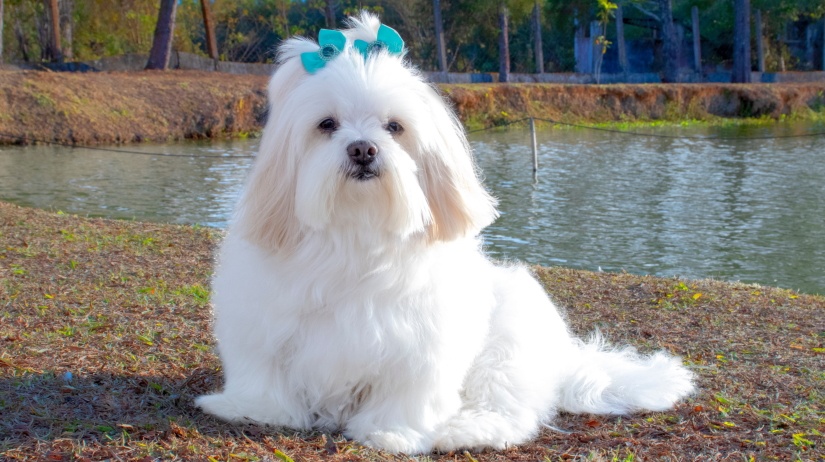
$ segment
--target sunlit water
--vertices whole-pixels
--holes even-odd
[[[697,136],[743,136],[735,140],[670,139],[585,130],[550,130],[538,132],[540,173],[533,179],[529,132],[521,130],[474,133],[470,139],[488,186],[500,202],[501,218],[484,232],[488,252],[496,258],[524,260],[531,263],[587,269],[694,278],[710,277],[780,286],[818,294],[825,291],[825,136],[766,139],[748,139],[755,136],[800,134],[825,131],[825,127],[796,125],[743,129],[656,130],[650,133]],[[225,156],[214,158],[168,157],[49,147],[0,147],[0,198],[19,204],[87,215],[224,227],[253,159],[228,156],[254,155],[257,139],[209,144],[143,145],[124,148],[149,153]]]

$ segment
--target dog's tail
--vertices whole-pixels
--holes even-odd
[[[694,392],[693,375],[682,363],[680,359],[663,352],[657,352],[647,356],[639,354],[631,347],[612,349],[606,345],[601,336],[596,332],[589,341],[580,343],[578,364],[562,385],[560,409],[568,412],[602,414],[624,414],[641,410],[661,411],[671,408],[681,399]]]

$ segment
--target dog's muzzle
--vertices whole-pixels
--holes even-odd
[[[367,180],[378,176],[378,172],[376,159],[379,152],[378,146],[369,141],[363,140],[358,140],[348,145],[347,152],[350,162],[349,168],[347,170],[350,177],[360,180]]]

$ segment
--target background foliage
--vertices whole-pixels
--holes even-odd
[[[412,60],[425,69],[437,69],[432,0],[211,0],[220,59],[229,61],[272,62],[274,48],[285,37],[296,34],[314,36],[319,28],[328,27],[325,12],[330,7],[337,27],[342,26],[346,16],[366,8],[381,14],[384,21],[399,30],[407,42]],[[532,15],[536,4],[541,17],[545,68],[549,72],[572,71],[575,65],[574,38],[576,25],[597,20],[599,0],[441,0],[449,69],[453,72],[493,72],[498,70],[498,12],[503,3],[510,12],[510,48],[512,72],[532,72],[537,68],[534,61]],[[71,24],[71,34],[62,46],[76,60],[88,60],[129,53],[149,53],[160,0],[59,0]],[[804,38],[804,26],[825,16],[825,3],[821,0],[752,0],[752,9],[762,9],[765,25],[765,43],[767,47],[767,70],[778,70],[783,63],[790,69],[806,65],[788,51],[788,40]],[[43,43],[47,40],[48,17],[43,0],[5,0],[3,38],[5,62],[36,61],[46,59]],[[690,34],[692,6],[699,7],[704,61],[711,66],[727,63],[732,53],[733,27],[733,8],[731,0],[672,0],[675,23]],[[624,9],[626,38],[652,45],[654,69],[662,63],[656,62],[658,0],[616,0]],[[173,49],[205,55],[205,35],[199,0],[179,0]],[[615,44],[615,21],[611,18],[606,29],[606,39]]]

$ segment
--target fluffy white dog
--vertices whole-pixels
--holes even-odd
[[[572,336],[558,311],[525,267],[493,264],[482,254],[478,232],[496,218],[495,201],[482,186],[460,124],[437,92],[403,58],[403,44],[395,32],[367,13],[343,31],[321,31],[318,42],[291,38],[280,47],[279,66],[269,85],[270,111],[260,151],[228,235],[222,245],[213,285],[216,335],[226,381],[223,392],[197,398],[198,407],[228,421],[250,421],[295,428],[337,430],[365,444],[394,452],[414,453],[485,447],[500,448],[528,440],[557,412],[621,414],[639,410],[665,410],[693,391],[692,375],[678,359],[662,352],[643,357],[630,349],[606,349],[599,340],[584,342]]]

